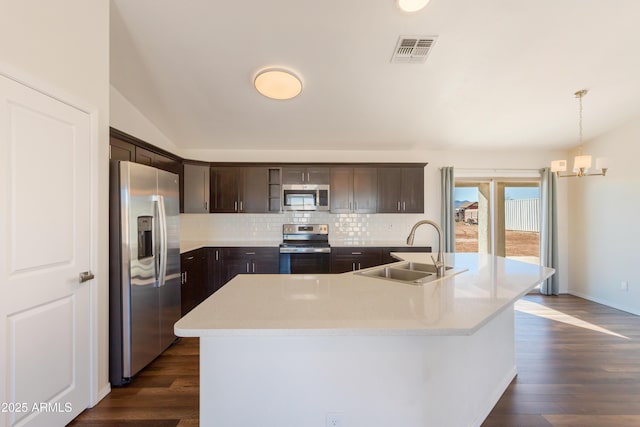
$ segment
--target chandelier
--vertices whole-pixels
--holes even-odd
[[[567,168],[567,160],[555,160],[551,162],[551,171],[556,173],[557,177],[572,177],[595,176],[605,176],[607,171],[606,159],[602,158],[597,158],[595,164],[596,173],[589,173],[592,163],[592,155],[583,155],[582,151],[583,145],[583,113],[582,98],[589,92],[585,89],[579,91],[575,92],[575,96],[579,101],[579,143],[578,154],[574,159],[573,173],[561,174],[561,172],[566,172]]]

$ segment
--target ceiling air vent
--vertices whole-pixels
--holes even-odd
[[[424,63],[428,54],[436,40],[436,36],[400,36],[399,38],[391,60],[392,63]]]

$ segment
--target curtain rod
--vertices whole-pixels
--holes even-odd
[[[453,167],[455,172],[455,170],[472,171],[484,171],[507,172],[512,171],[517,172],[528,171],[532,171],[539,172],[541,168],[524,168],[520,169],[514,168],[461,168]],[[440,170],[443,168],[439,168]]]

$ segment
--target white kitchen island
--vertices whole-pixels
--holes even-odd
[[[175,324],[177,336],[200,337],[200,426],[284,426],[325,427],[331,419],[342,427],[479,426],[516,374],[513,309],[516,301],[553,273],[552,269],[487,255],[469,254],[446,254],[445,262],[464,272],[418,286],[351,273],[323,275],[239,275]],[[428,262],[429,254],[403,253],[397,255],[407,261]]]

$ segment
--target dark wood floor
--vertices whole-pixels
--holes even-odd
[[[167,350],[147,367],[127,386],[115,389],[93,408],[85,410],[69,426],[113,427],[117,426],[128,427],[184,427],[199,426],[199,338],[184,338]]]
[[[516,346],[518,374],[484,423],[482,427],[519,427],[558,426],[595,427],[640,426],[640,317],[632,315],[572,296],[546,297],[528,294],[521,309],[516,311]],[[142,372],[131,385],[123,388],[116,388],[94,408],[86,410],[70,425],[75,427],[88,426],[127,426],[179,427],[198,426],[198,339],[184,339],[167,351]]]
[[[640,317],[571,296],[548,297],[528,295],[523,302],[535,309],[537,304],[557,311],[544,313],[555,316],[554,320],[516,310],[516,348],[518,375],[501,398],[482,427],[513,426],[521,427],[556,426],[596,427],[640,426]],[[590,324],[624,337],[607,334],[603,331],[589,329]],[[579,327],[562,321],[581,321],[586,323]]]

